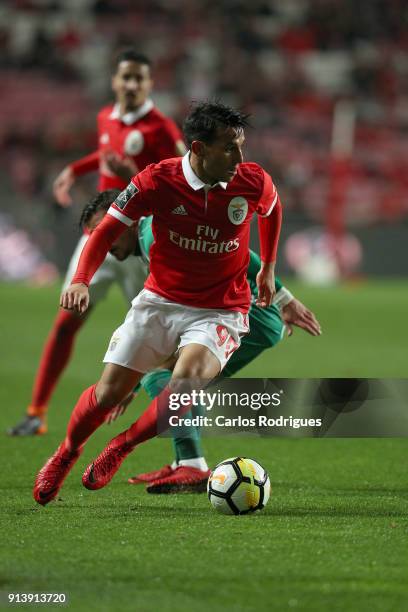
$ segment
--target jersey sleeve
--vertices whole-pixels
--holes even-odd
[[[78,177],[91,172],[97,171],[99,168],[99,151],[96,151],[78,160],[71,163],[70,167],[72,170],[75,177]]]
[[[161,160],[180,156],[185,154],[186,150],[182,133],[176,124],[172,120],[167,120],[166,122],[158,132],[156,144],[158,157]]]
[[[149,166],[132,178],[128,186],[117,197],[110,207],[107,214],[111,215],[126,225],[131,226],[143,216],[148,216],[152,214],[154,204],[153,197],[156,190],[151,170],[152,166]]]
[[[125,227],[115,219],[107,214],[91,234],[82,251],[78,264],[77,269],[70,284],[81,283],[89,285],[94,274],[104,260],[110,248],[115,240],[125,231]]]
[[[258,217],[258,228],[260,244],[260,254],[262,262],[268,263],[272,263],[276,261],[277,250],[282,220],[282,209],[279,197],[278,197],[269,215]]]
[[[256,211],[258,215],[265,217],[270,215],[278,199],[278,193],[276,188],[269,174],[262,170],[263,174],[263,187]]]

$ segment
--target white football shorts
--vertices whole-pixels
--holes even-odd
[[[247,316],[239,312],[190,307],[170,301],[148,290],[144,289],[132,302],[132,306],[127,315],[124,322],[113,334],[103,361],[119,365],[140,372],[145,373],[160,366],[180,349],[188,344],[195,343],[205,345],[218,359],[223,369],[233,352],[239,347],[241,337],[249,331]]]
[[[105,297],[109,289],[114,283],[118,284],[128,303],[141,291],[148,273],[147,267],[141,257],[133,256],[129,256],[125,261],[119,261],[115,257],[108,253],[104,261],[94,275],[89,286],[90,304],[95,305]],[[88,238],[88,235],[83,235],[80,239],[71,258],[65,277],[63,285],[63,291],[68,287],[76,270],[81,253]]]

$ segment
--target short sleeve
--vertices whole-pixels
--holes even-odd
[[[107,213],[129,226],[132,225],[143,216],[148,216],[152,214],[153,198],[155,190],[155,186],[151,171],[152,165],[150,165],[137,175],[133,177],[128,185],[117,197],[110,207]]]
[[[265,217],[269,216],[273,209],[278,199],[278,194],[275,186],[269,174],[263,170],[263,187],[256,211],[258,215]]]
[[[180,144],[184,145],[183,135],[175,123],[171,120],[167,120],[158,133],[157,136],[156,146],[159,159],[166,159],[180,156],[184,152],[180,148]]]

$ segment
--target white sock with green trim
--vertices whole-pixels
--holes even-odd
[[[179,466],[183,466],[196,468],[202,471],[206,471],[209,469],[206,461],[204,457],[196,457],[198,458],[180,460],[178,464]]]

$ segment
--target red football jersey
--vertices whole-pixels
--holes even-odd
[[[93,170],[99,170],[98,191],[115,188],[124,189],[128,183],[111,172],[98,153],[106,151],[114,151],[123,158],[130,157],[136,165],[139,171],[144,169],[148,165],[177,155],[176,143],[183,142],[183,135],[175,123],[164,115],[156,108],[151,100],[147,100],[140,108],[133,112],[120,116],[118,105],[110,105],[105,107],[99,112],[97,120],[98,132],[98,151],[72,164],[73,171],[77,176]]]
[[[237,173],[230,183],[219,183],[212,186],[204,184],[192,171],[188,154],[182,158],[169,159],[155,165],[151,165],[132,179],[126,190],[122,192],[107,212],[130,227],[142,215],[154,214],[152,227],[155,240],[151,248],[150,274],[145,284],[146,288],[170,300],[195,307],[247,311],[250,303],[250,293],[246,277],[249,260],[249,239],[251,218],[255,212],[263,216],[269,215],[278,199],[277,191],[269,175],[256,163],[243,163],[239,165]]]

